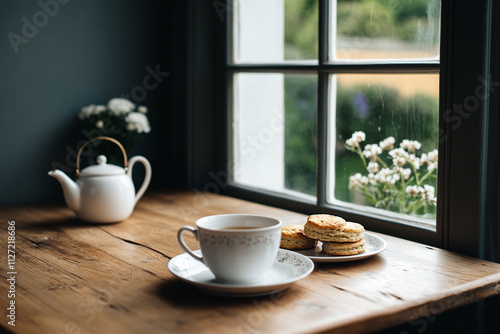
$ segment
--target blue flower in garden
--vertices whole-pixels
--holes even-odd
[[[370,109],[367,99],[365,94],[361,93],[357,93],[353,98],[352,103],[360,118],[364,119],[369,115]]]

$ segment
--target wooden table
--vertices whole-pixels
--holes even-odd
[[[176,240],[176,232],[184,224],[194,225],[195,220],[206,215],[229,213],[251,213],[275,216],[288,224],[305,222],[305,215],[214,194],[196,193],[192,191],[167,191],[162,193],[149,192],[138,204],[132,216],[122,223],[110,225],[92,225],[83,223],[74,218],[74,214],[62,205],[36,205],[1,208],[1,303],[3,309],[0,326],[15,333],[232,333],[299,333],[327,331],[349,333],[362,333],[390,327],[469,303],[500,293],[500,264],[484,261],[385,235],[377,234],[387,240],[388,248],[377,256],[354,262],[317,264],[312,274],[283,291],[262,297],[237,298],[217,297],[203,293],[172,275],[167,268],[168,260],[183,252]],[[7,266],[8,225],[15,220],[15,264],[10,270]],[[15,327],[8,324],[8,307],[11,300],[15,300]],[[193,238],[187,241],[190,247],[197,248]],[[13,287],[15,291],[15,298],[7,294]],[[16,285],[6,280],[12,276]]]

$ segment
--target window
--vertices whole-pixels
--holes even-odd
[[[499,120],[498,116],[499,68],[499,3],[491,0],[465,1],[440,1],[441,18],[430,10],[425,11],[435,19],[425,24],[417,19],[417,31],[429,31],[431,25],[440,27],[439,54],[436,53],[438,35],[426,33],[428,49],[408,50],[423,52],[417,57],[406,57],[390,48],[391,57],[352,51],[352,35],[357,29],[331,25],[340,16],[347,20],[346,6],[368,6],[368,11],[359,20],[371,23],[378,17],[381,22],[401,23],[383,10],[377,14],[381,4],[400,4],[404,1],[307,1],[317,20],[305,23],[310,12],[296,7],[299,1],[273,1],[252,9],[258,13],[260,22],[277,21],[282,30],[265,30],[265,37],[259,38],[257,25],[247,18],[237,21],[243,5],[259,2],[218,0],[207,4],[193,4],[189,6],[193,39],[188,45],[188,155],[190,185],[199,189],[218,192],[305,213],[330,212],[364,224],[369,229],[386,233],[472,255],[500,259],[498,170]],[[346,116],[355,114],[361,120],[368,106],[377,108],[371,95],[383,96],[384,108],[398,99],[399,105],[408,107],[406,117],[393,119],[391,125],[409,136],[395,138],[397,146],[402,139],[422,140],[417,137],[435,131],[434,124],[430,130],[417,122],[435,124],[436,113],[426,114],[423,110],[435,110],[436,99],[415,98],[401,87],[422,95],[439,90],[437,133],[432,135],[438,146],[437,202],[435,225],[412,218],[408,219],[375,207],[361,206],[341,193],[352,174],[349,168],[341,168],[341,159],[358,159],[354,152],[350,157],[343,149],[352,132],[365,130],[365,144],[381,142],[367,131],[378,131],[379,123],[368,121],[369,129],[350,128],[339,138],[341,124]],[[253,162],[252,173],[267,162],[273,176],[259,183],[251,178],[247,162]],[[245,34],[245,24],[250,24],[250,40],[242,44],[235,43],[237,34]],[[372,41],[369,35],[356,41],[366,49]],[[361,94],[354,88],[360,84],[374,91]],[[390,33],[404,39],[407,32],[402,28]],[[369,23],[368,33],[385,30]],[[268,146],[276,151],[266,156],[263,148]],[[308,43],[314,43],[313,52],[304,52]],[[301,149],[308,153],[301,159],[295,152]],[[249,110],[247,101],[259,107]],[[221,46],[230,44],[230,54]],[[399,98],[392,98],[396,87]],[[268,93],[257,95],[259,89]],[[407,1],[417,5],[421,1]],[[339,140],[334,145],[332,137]]]
[[[344,217],[346,210],[352,214],[420,225],[430,231],[435,231],[438,141],[440,2],[436,0],[425,0],[409,2],[374,0],[309,1],[305,0],[257,1],[240,0],[233,2],[232,21],[229,28],[232,34],[228,72],[231,83],[230,160],[234,162],[230,173],[233,186],[297,200],[325,210],[334,210]],[[362,143],[350,138],[357,133]],[[386,147],[379,146],[385,139]]]

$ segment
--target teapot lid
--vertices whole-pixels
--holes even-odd
[[[85,168],[78,174],[81,176],[109,176],[116,175],[125,174],[126,170],[124,168],[111,164],[106,164],[107,160],[106,156],[100,154],[97,158],[97,165],[93,165]]]

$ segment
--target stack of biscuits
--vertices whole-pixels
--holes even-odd
[[[281,247],[294,250],[311,248],[317,246],[318,240],[322,242],[322,246],[321,251],[326,254],[338,256],[347,255],[353,255],[363,253],[366,249],[364,237],[364,228],[360,223],[347,222],[341,217],[325,214],[318,214],[309,216],[304,226],[300,225],[293,225],[285,226],[282,230]]]

